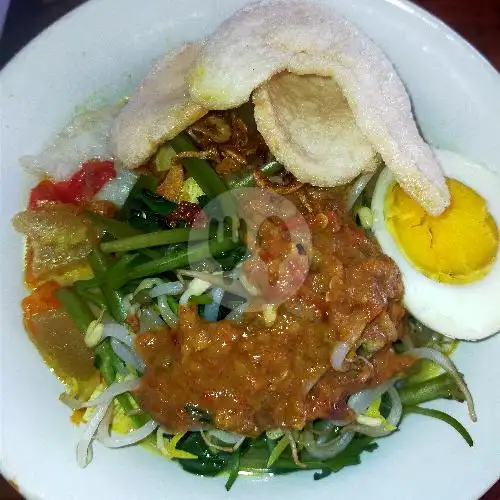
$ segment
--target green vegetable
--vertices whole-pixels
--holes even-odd
[[[237,189],[249,187],[253,187],[256,185],[253,170],[251,172],[240,175],[228,181],[228,185],[230,189]],[[267,177],[269,177],[277,173],[283,169],[283,165],[278,162],[274,160],[260,167],[260,171]]]
[[[267,463],[267,467],[271,467],[276,461],[288,446],[289,446],[290,442],[288,434],[285,434],[277,443],[272,450]]]
[[[167,296],[166,301],[167,299],[167,303],[170,307],[176,316],[178,316],[179,305],[175,298],[171,296]]]
[[[409,315],[407,326],[408,324],[408,333],[411,340],[415,347],[429,347],[437,350],[448,356],[451,355],[459,344],[458,340],[446,337],[423,324],[414,317]]]
[[[95,277],[88,280],[79,280],[74,283],[75,288],[79,291],[100,287],[105,283],[111,282],[113,278],[117,278],[127,271],[130,265],[138,256],[138,254],[126,254],[117,262],[113,265],[108,264],[106,270],[99,273]]]
[[[95,356],[94,363],[96,367],[100,370],[106,385],[109,386],[115,381],[116,375],[116,365],[115,354],[111,347],[109,339],[106,339],[95,348]]]
[[[223,216],[232,216],[237,213],[235,200],[228,190],[226,185],[207,161],[196,158],[186,158],[182,160],[182,164],[185,168],[189,177],[192,177],[197,184],[205,194],[207,196],[212,199],[218,198],[216,202],[210,206],[212,214],[208,214],[209,218],[217,214],[214,218],[218,219]],[[181,134],[170,141],[170,143],[177,153],[195,150],[194,146],[188,138]]]
[[[61,303],[65,311],[72,319],[82,332],[86,332],[91,322],[95,320],[95,317],[88,305],[76,292],[73,288],[62,288],[56,291],[56,296]]]
[[[85,301],[71,288],[62,288],[56,291],[56,296],[63,306],[68,315],[73,319],[82,332],[86,332],[91,322],[95,320],[95,317]],[[95,364],[102,374],[106,385],[111,385],[115,380],[117,372],[121,362],[114,352],[110,344],[109,339],[107,339],[95,348]],[[126,394],[121,394],[115,398],[126,413],[135,408],[130,395]],[[139,427],[145,424],[150,418],[144,414],[130,415],[130,418],[135,426]]]
[[[112,349],[109,339],[107,339],[95,348],[95,363],[103,375],[104,381],[108,387],[115,382],[116,376],[120,362],[120,361]],[[132,396],[127,393],[124,393],[116,396],[116,399],[126,414],[136,408],[133,401]],[[144,414],[133,414],[129,416],[133,424],[137,427],[144,425],[149,419],[148,415]]]
[[[201,294],[199,295],[194,295],[190,297],[189,302],[193,304],[204,305],[206,305],[212,303],[213,299],[211,295],[209,294]]]
[[[210,476],[214,476],[226,470],[230,462],[231,454],[223,452],[219,453],[215,453],[211,452],[203,440],[199,432],[190,432],[184,437],[178,445],[178,448],[193,454],[199,457],[195,460],[186,459],[178,461],[182,468],[188,472],[199,475]]]
[[[142,234],[143,232],[130,226],[128,223],[109,218],[90,212],[85,212],[86,216],[96,225],[111,235],[115,238],[126,238]],[[144,249],[140,251],[142,253],[150,258],[159,258],[160,254],[154,250]]]
[[[152,211],[158,213],[162,215],[168,215],[173,212],[178,205],[171,201],[148,190],[143,189],[141,193],[136,196]]]
[[[179,228],[181,229],[171,229],[143,234],[138,235],[103,243],[101,245],[101,250],[106,253],[124,252],[134,250],[157,246],[167,245],[207,238],[207,231],[204,229]]]
[[[169,254],[163,257],[137,266],[120,278],[118,278],[114,284],[115,288],[119,288],[125,283],[130,280],[163,273],[167,271],[175,270],[186,266],[191,262],[196,262],[211,256],[215,257],[227,251],[234,249],[238,244],[229,239],[221,240],[214,239],[191,245],[187,248],[176,249]]]
[[[116,277],[127,271],[131,267],[132,263],[140,256],[136,253],[131,253],[123,255],[119,260],[109,267],[106,273],[107,278],[110,282]],[[107,259],[110,258],[106,255],[100,254]]]
[[[157,186],[157,181],[154,177],[145,175],[141,175],[136,182],[134,186],[130,192],[123,206],[117,215],[117,218],[122,221],[126,221],[130,219],[132,215],[132,210],[136,209],[138,208],[137,197],[141,194],[144,189],[154,192]]]
[[[412,366],[407,370],[405,378],[405,383],[410,384],[414,384],[422,382],[436,377],[442,373],[442,370],[441,366],[428,359],[419,359],[414,362]]]
[[[91,322],[95,320],[95,317],[85,301],[71,288],[62,288],[56,291],[56,296],[63,306],[65,310],[82,332],[86,332]],[[108,339],[95,348],[95,363],[102,373],[106,385],[111,385],[115,380],[119,360],[112,349]],[[127,394],[121,394],[116,398],[126,413],[135,407]],[[131,415],[132,423],[138,427],[147,422],[149,418],[145,415]]]
[[[250,441],[247,446],[242,446],[238,451],[231,454],[225,452],[213,453],[207,446],[198,432],[191,432],[186,435],[178,446],[182,450],[195,454],[198,458],[197,460],[186,460],[178,461],[184,470],[196,474],[213,476],[225,471],[229,472],[231,481],[227,480],[230,487],[239,471],[243,471],[254,474],[270,473],[277,474],[283,474],[303,469],[295,463],[289,451],[281,453],[271,466],[267,466],[269,459],[269,450],[267,444],[267,440],[264,435]],[[355,437],[344,451],[332,459],[322,461],[309,456],[304,450],[301,454],[301,460],[305,465],[307,470],[321,470],[322,474],[315,474],[315,479],[319,479],[331,473],[336,472],[347,466],[359,464],[361,455],[364,451],[369,452],[374,451],[377,447],[372,438],[365,437]]]
[[[203,196],[199,196],[197,201],[198,201],[199,206],[203,209],[210,201],[210,197],[209,197],[206,195],[201,195]]]
[[[107,309],[112,316],[117,322],[122,323],[127,319],[127,311],[123,303],[123,298],[121,293],[113,288],[108,280],[100,285],[107,307]],[[89,256],[89,261],[95,275],[97,277],[107,272],[110,266],[108,258],[105,254],[96,249],[94,249]],[[114,267],[116,268],[120,263],[120,262]]]
[[[116,238],[124,238],[136,235],[142,233],[135,229],[125,222],[103,216],[92,212],[86,211],[85,216],[91,220],[94,224],[103,230],[109,233]]]
[[[240,457],[241,451],[239,449],[232,453],[232,458],[230,467],[229,476],[227,480],[225,485],[226,491],[229,491],[238,477],[240,466]]]
[[[217,259],[219,264],[220,264],[223,271],[228,271],[234,269],[235,266],[241,262],[242,262],[247,255],[247,247],[243,245],[240,245],[231,251],[222,255]]]
[[[156,179],[150,176],[141,176],[130,193],[123,207],[119,212],[117,216],[119,220],[126,221],[135,229],[144,232],[156,231],[169,228],[169,223],[166,216],[171,213],[177,205],[158,196],[154,193],[157,183]]]
[[[292,472],[298,470],[304,470],[296,464],[291,456],[290,452],[283,452],[270,468],[267,465],[269,454],[265,440],[262,436],[255,440],[252,440],[248,449],[240,458],[240,469],[252,473],[267,473],[282,474]],[[343,452],[332,458],[327,460],[319,460],[308,455],[306,451],[302,451],[300,458],[306,470],[325,470],[331,472],[337,472],[346,466],[359,464],[362,452],[373,452],[378,446],[371,437],[364,436],[362,437],[355,437]]]
[[[457,386],[455,381],[448,373],[444,373],[436,377],[420,383],[405,385],[398,390],[403,406],[413,406],[424,402],[442,398],[451,399],[463,402],[465,398],[460,390]]]
[[[148,232],[157,231],[170,228],[170,224],[165,216],[149,209],[144,205],[143,207],[133,208],[131,209],[128,221],[133,227],[142,231],[143,232]]]
[[[108,278],[104,274],[87,280],[79,280],[75,281],[73,285],[77,291],[79,293],[86,290],[91,289],[98,287]]]
[[[227,191],[227,187],[207,161],[196,158],[186,158],[182,160],[182,165],[186,168],[188,175],[194,179],[206,195],[211,198],[215,198]],[[192,151],[196,149],[190,140],[185,136],[181,134],[170,141],[170,144],[177,153]]]
[[[79,290],[75,288],[75,290],[81,298],[96,305],[99,309],[103,310],[107,310],[107,305],[104,298],[100,292],[95,292],[85,289]]]
[[[413,413],[435,418],[440,420],[448,424],[456,430],[460,434],[470,447],[474,446],[472,438],[468,432],[462,424],[457,420],[453,417],[445,413],[438,410],[432,409],[423,408],[416,406],[405,406],[404,410],[405,414]]]

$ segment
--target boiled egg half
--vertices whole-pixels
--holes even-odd
[[[382,171],[377,181],[372,199],[373,231],[383,251],[397,263],[401,271],[405,287],[405,304],[410,313],[430,328],[449,337],[467,340],[477,340],[485,338],[500,331],[500,267],[499,244],[500,209],[500,175],[453,152],[437,149],[435,153],[444,171],[451,196],[450,206],[440,215],[433,217],[400,188],[387,168]]]

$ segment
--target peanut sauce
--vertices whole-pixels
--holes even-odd
[[[288,197],[305,217],[312,237],[312,255],[307,256],[309,270],[302,284],[295,293],[279,306],[274,323],[268,324],[262,312],[248,312],[240,322],[222,321],[210,323],[200,319],[194,307],[180,307],[178,328],[163,328],[141,334],[137,340],[137,350],[145,360],[146,370],[135,393],[142,407],[168,430],[181,431],[211,426],[248,436],[255,436],[268,429],[300,429],[309,421],[319,418],[352,419],[346,400],[351,393],[377,385],[403,371],[412,364],[413,358],[394,353],[392,345],[399,337],[404,322],[403,289],[400,273],[393,261],[382,253],[376,241],[354,223],[344,209],[345,190],[323,189],[306,186]],[[259,265],[253,269],[252,257],[245,264],[245,277],[252,283],[262,281],[263,264],[269,272],[276,268],[276,261],[291,251],[301,263],[304,257],[303,251],[284,250],[289,242],[280,224],[264,224],[259,236]],[[340,341],[352,346],[341,371],[334,371],[329,357]]]

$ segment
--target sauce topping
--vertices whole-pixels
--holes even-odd
[[[136,394],[142,407],[168,430],[179,431],[210,426],[253,437],[270,428],[301,429],[306,422],[318,418],[344,419],[352,417],[346,403],[348,395],[387,380],[411,365],[414,358],[394,354],[391,346],[400,334],[404,312],[402,304],[403,286],[399,272],[392,260],[382,254],[376,242],[354,224],[343,208],[344,190],[306,187],[289,197],[307,221],[312,238],[312,255],[308,256],[309,272],[296,292],[278,307],[275,320],[271,325],[261,312],[246,313],[240,322],[221,321],[214,323],[203,322],[192,307],[180,307],[177,329],[160,329],[141,334],[137,341],[137,349],[144,359],[147,367]],[[274,280],[272,271],[278,267],[289,241],[281,224],[268,221],[258,237],[259,265],[253,269],[252,257],[244,265],[246,280],[262,288],[262,271],[267,271],[267,280]],[[349,352],[340,372],[333,369],[330,359],[335,348],[340,342],[348,344]],[[296,251],[298,261],[303,262],[303,251]]]

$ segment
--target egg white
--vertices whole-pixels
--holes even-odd
[[[384,204],[387,190],[394,180],[389,170],[385,169],[380,175],[375,188],[371,207],[373,214],[373,231],[383,251],[395,261],[401,271],[405,289],[404,301],[407,308],[417,319],[430,328],[449,337],[464,340],[477,340],[485,338],[500,331],[500,256],[497,251],[497,257],[489,273],[479,281],[463,285],[439,283],[426,277],[411,264],[398,247],[388,230],[384,218]],[[500,228],[500,175],[453,152],[442,150],[434,151],[447,177],[454,178],[475,190],[486,200],[488,209],[496,223]]]

